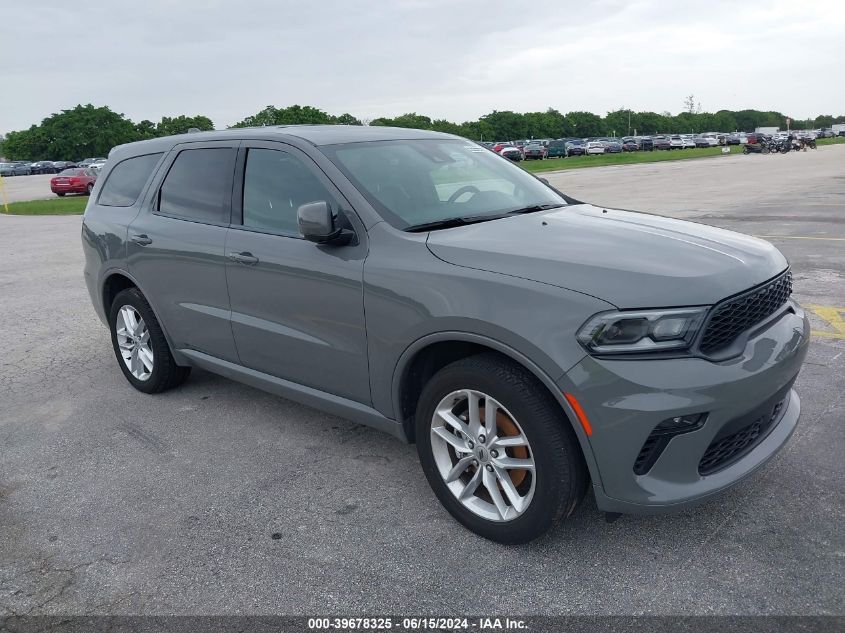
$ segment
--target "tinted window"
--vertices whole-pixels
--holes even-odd
[[[203,222],[218,223],[228,223],[229,219],[227,212],[231,194],[231,180],[235,150],[230,148],[188,149],[180,152],[170,169],[160,190],[159,205],[160,212]]]
[[[336,211],[337,206],[333,198],[309,167],[292,155],[283,151],[263,149],[249,149],[247,156],[244,178],[243,209],[243,225],[291,235],[299,235],[297,216],[298,207],[303,204],[318,201],[328,201]]]
[[[157,153],[128,159],[121,162],[113,168],[99,196],[98,203],[105,206],[127,207],[133,205],[136,201],[148,179],[153,169],[161,157],[162,153]]]

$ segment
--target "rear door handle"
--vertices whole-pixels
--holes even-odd
[[[234,252],[229,254],[229,258],[233,261],[239,263],[247,265],[253,265],[259,263],[259,258],[254,256],[249,252]]]
[[[144,246],[151,244],[153,240],[145,234],[137,234],[130,237],[131,241],[139,245]]]

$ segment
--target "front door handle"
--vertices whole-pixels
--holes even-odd
[[[137,234],[130,237],[131,241],[141,246],[146,246],[152,243],[153,240],[146,234]]]
[[[259,258],[254,256],[249,252],[234,252],[229,254],[229,258],[233,261],[239,263],[247,265],[253,265],[259,263]]]

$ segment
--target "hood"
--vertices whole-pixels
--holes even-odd
[[[709,305],[766,281],[787,268],[785,257],[768,242],[741,234],[700,224],[629,211],[606,209],[585,204],[578,204],[543,212],[527,214],[449,229],[431,232],[426,243],[433,255],[452,264],[529,279],[570,289],[600,298],[620,308],[637,308]]]

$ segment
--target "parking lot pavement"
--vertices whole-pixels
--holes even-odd
[[[569,521],[544,540],[523,547],[504,547],[479,539],[451,520],[427,487],[413,448],[380,433],[197,370],[182,389],[151,397],[132,390],[119,371],[105,329],[94,315],[82,280],[79,217],[0,217],[0,350],[0,608],[15,613],[366,613],[489,614],[644,613],[841,614],[843,566],[843,474],[845,335],[836,336],[835,307],[845,312],[845,240],[845,155],[845,145],[800,155],[756,156],[572,171],[548,177],[571,194],[602,204],[648,209],[759,235],[768,235],[792,259],[797,299],[817,307],[812,324],[818,332],[797,385],[803,404],[802,422],[786,448],[758,474],[702,506],[672,516],[626,517],[608,525],[590,498]]]
[[[15,202],[53,198],[56,195],[50,191],[50,180],[55,176],[50,174],[40,174],[38,175],[7,177],[3,177],[2,184],[5,190],[6,197],[6,201],[10,203]],[[0,205],[3,201],[3,197],[0,194]]]

